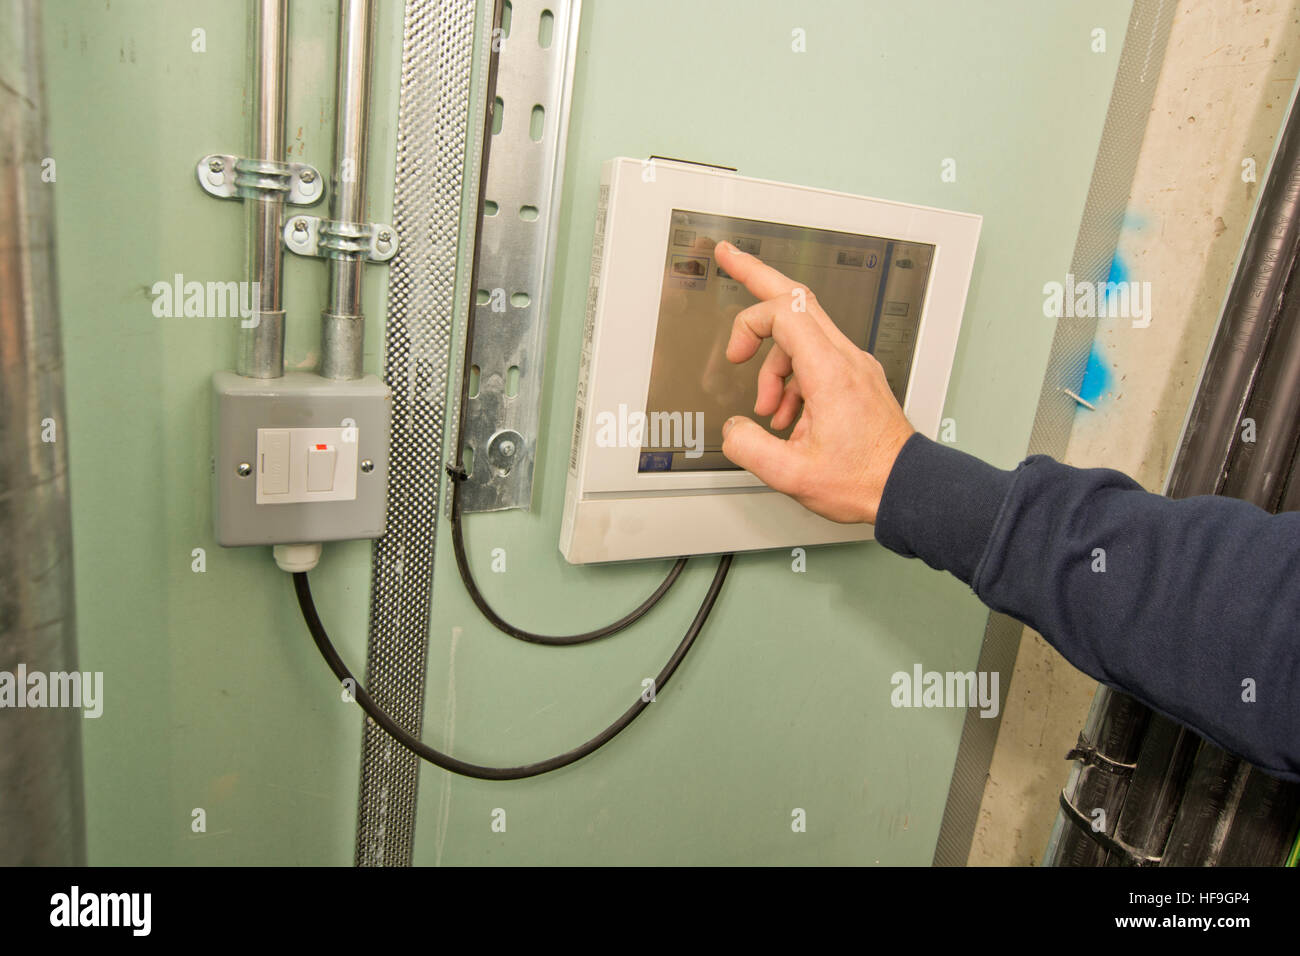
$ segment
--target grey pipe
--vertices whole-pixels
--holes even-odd
[[[41,179],[48,155],[39,0],[0,0],[0,409],[0,649],[0,670],[16,676],[24,666],[28,674],[77,671],[67,451],[68,436],[54,258],[53,207],[54,183]],[[82,711],[75,707],[0,709],[0,865],[83,865],[86,855],[81,740]]]
[[[369,133],[374,7],[371,0],[341,0],[339,8],[338,67],[335,124],[334,157],[329,218],[336,223],[360,225],[365,222],[367,151]],[[329,280],[327,304],[321,318],[321,376],[345,381],[362,377],[364,320],[361,301],[364,254],[335,252],[329,259]]]
[[[282,304],[282,274],[283,252],[281,233],[284,205],[283,196],[244,195],[246,223],[246,278],[258,286],[251,317],[241,324],[236,369],[240,375],[261,379],[276,378],[284,375],[285,315]],[[249,159],[284,162],[288,18],[288,0],[252,0],[250,15],[250,93],[252,100]]]

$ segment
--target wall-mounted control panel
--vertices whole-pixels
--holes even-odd
[[[746,363],[734,365],[724,357],[734,317],[757,300],[719,265],[712,250],[723,239],[808,287],[845,336],[881,361],[888,383],[917,431],[937,436],[982,221],[975,215],[738,176],[729,171],[670,161],[617,158],[603,164],[560,549],[572,564],[843,542],[870,538],[870,526],[837,524],[818,516],[734,465],[722,452],[722,425],[733,414],[754,417],[757,371],[771,343]]]
[[[214,529],[218,542],[224,546],[289,544],[376,537],[383,533],[386,510],[391,389],[373,375],[354,381],[333,381],[311,373],[291,372],[277,379],[254,379],[219,371],[213,378],[214,441]]]

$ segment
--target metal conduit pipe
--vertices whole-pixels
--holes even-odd
[[[282,276],[283,252],[281,231],[284,208],[284,195],[242,191],[246,222],[246,277],[255,290],[251,315],[240,326],[236,371],[243,376],[262,379],[278,378],[284,375],[285,313],[282,304]],[[250,88],[252,99],[249,160],[285,162],[285,131],[288,18],[288,0],[252,0],[250,15]]]
[[[350,234],[353,226],[359,239],[365,232],[367,146],[369,134],[374,6],[371,0],[341,0],[339,9],[338,68],[330,218],[341,233]],[[335,249],[329,251],[329,279],[327,305],[321,316],[321,376],[331,379],[350,380],[362,377],[364,326],[361,298],[364,254],[358,251]]]
[[[25,697],[29,683],[23,674],[67,675],[69,683],[78,669],[75,624],[64,378],[56,282],[53,207],[54,185],[41,176],[51,162],[47,142],[39,0],[0,0],[0,410],[0,640],[0,665]],[[61,706],[13,707],[0,711],[0,865],[83,865],[86,861],[81,732],[88,692],[102,693],[102,683],[62,691],[74,698]]]

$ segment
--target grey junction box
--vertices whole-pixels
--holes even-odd
[[[213,377],[213,455],[214,535],[222,546],[290,544],[379,537],[384,531],[388,477],[388,444],[392,390],[374,375],[351,381],[328,380],[311,372],[290,372],[276,379],[253,379],[224,370]]]

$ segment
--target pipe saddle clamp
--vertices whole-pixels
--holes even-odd
[[[396,254],[399,244],[396,232],[390,224],[341,222],[311,216],[297,215],[289,218],[284,227],[283,236],[287,248],[298,255],[337,259],[362,259],[376,263],[388,262]]]
[[[281,199],[289,204],[309,206],[318,203],[324,196],[323,180],[318,170],[309,164],[243,158],[229,154],[211,154],[201,158],[196,167],[199,184],[211,196],[226,199]]]

